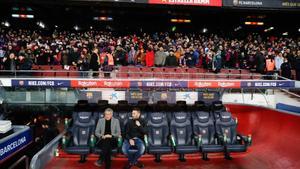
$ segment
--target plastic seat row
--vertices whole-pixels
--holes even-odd
[[[48,65],[33,65],[31,69],[37,71],[33,73],[33,76],[39,76],[56,77],[79,77],[79,75],[80,75],[76,66],[69,66],[69,70],[64,69],[62,65],[56,65],[52,66]]]
[[[221,69],[220,74],[210,73],[206,70],[202,68],[181,68],[159,67],[137,67],[125,66],[127,67],[121,66],[123,67],[119,67],[119,71],[117,73],[117,77],[122,78],[156,78],[177,79],[197,79],[201,78],[212,79],[221,79],[219,78],[226,79],[258,79],[262,78],[258,75],[260,74],[251,73],[247,70],[243,69]]]

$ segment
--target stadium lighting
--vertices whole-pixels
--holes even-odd
[[[203,28],[202,31],[202,33],[207,33],[208,29],[207,28]]]
[[[264,22],[257,22],[257,25],[264,25]]]
[[[178,27],[174,26],[172,28],[172,32],[175,32],[177,28]]]
[[[246,22],[243,24],[248,25],[257,25],[261,26],[264,25],[264,22]]]
[[[45,24],[42,22],[37,22],[37,24],[40,28],[44,29],[45,28]]]
[[[264,30],[264,32],[268,32],[274,29],[274,27],[270,27],[270,28]]]
[[[191,20],[189,19],[185,19],[184,22],[187,23],[191,23]]]
[[[236,32],[242,29],[242,27],[240,26],[234,29],[235,33]]]
[[[298,32],[300,32],[300,28],[299,27]]]
[[[27,18],[31,19],[34,18],[34,15],[18,14],[12,14],[11,16],[14,18]]]
[[[171,19],[170,22],[175,23],[191,23],[191,20],[189,19],[179,19],[173,18],[175,19]]]
[[[15,18],[19,18],[19,14],[12,14],[12,17]]]
[[[282,33],[283,36],[287,36],[288,34],[288,32],[286,32]]]
[[[93,17],[93,20],[100,21],[113,21],[113,18],[111,17],[101,16],[99,17]]]
[[[56,26],[55,24],[55,28],[58,28],[57,24]]]
[[[75,24],[74,28],[77,32],[79,29],[80,28],[76,25]]]
[[[92,25],[91,27],[90,25],[90,29],[93,29]]]
[[[31,18],[30,19],[34,18],[34,15],[27,15],[27,18]]]
[[[6,27],[10,27],[10,23],[6,21],[1,23],[3,24],[2,25]]]

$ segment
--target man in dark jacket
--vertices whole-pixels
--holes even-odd
[[[125,167],[125,169],[129,169],[134,166],[136,166],[143,169],[144,165],[137,160],[141,157],[145,150],[145,146],[143,140],[148,131],[146,126],[146,122],[140,118],[141,113],[140,109],[136,108],[135,107],[132,111],[132,120],[128,121],[126,128],[125,134],[126,134],[124,142],[122,148],[123,153],[128,157],[129,162]],[[138,151],[134,153],[130,153],[130,149],[135,149]]]
[[[25,58],[25,54],[21,53],[18,58],[18,64],[19,70],[31,70],[32,63],[31,62],[29,59]]]
[[[282,76],[286,78],[291,79],[291,67],[290,63],[289,63],[287,58],[284,58],[284,63],[282,63],[280,68],[281,72],[281,76]]]
[[[115,55],[116,65],[119,65],[126,66],[126,53],[124,49],[120,46],[119,45],[116,49],[116,51],[114,55]]]
[[[176,56],[175,57],[174,52],[175,51],[171,50],[169,56],[166,57],[165,67],[166,66],[170,67],[174,67],[178,66],[178,64]]]
[[[187,67],[191,68],[192,67],[195,65],[193,58],[193,50],[188,49],[186,53],[185,52],[186,63]]]
[[[98,70],[99,72],[99,65],[98,58],[99,60],[98,50],[96,47],[93,51],[92,55],[91,56],[90,64],[89,65],[89,69],[93,71],[93,77],[97,77],[99,75]]]
[[[9,56],[10,57],[4,57],[3,59],[3,63],[2,63],[4,67],[5,70],[15,71],[16,69],[16,57],[14,53],[10,53]]]
[[[32,62],[27,58],[25,58],[25,54],[24,53],[20,53],[22,54],[19,54],[18,61],[18,69],[21,70],[31,70],[32,66]],[[17,73],[20,75],[30,75],[30,72],[19,72],[21,73]]]
[[[4,57],[3,60],[3,64],[2,62],[4,70],[8,71],[3,73],[3,74],[11,76],[15,76],[16,75],[15,72],[17,68],[17,58],[14,53],[10,53],[8,57]]]
[[[255,59],[256,59],[256,70],[258,73],[262,73],[262,74],[264,73],[265,65],[265,57],[261,51],[257,51]]]

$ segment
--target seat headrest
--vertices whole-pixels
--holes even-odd
[[[222,101],[215,101],[211,104],[215,107],[223,107],[223,105]]]
[[[223,122],[229,122],[232,118],[232,117],[231,113],[227,112],[221,112],[220,115],[220,120]]]
[[[178,123],[182,123],[186,121],[187,119],[187,114],[185,113],[180,113],[182,112],[178,113],[174,113],[174,117],[176,122]]]
[[[88,100],[78,100],[77,103],[79,106],[83,105],[87,105],[88,104]]]
[[[158,103],[157,104],[161,106],[162,105],[167,105],[168,104],[167,101],[161,100],[156,102]]]
[[[177,105],[184,106],[186,105],[186,101],[184,101],[180,100],[176,102]]]
[[[118,105],[128,105],[128,101],[126,100],[119,100],[118,103]]]
[[[79,112],[77,116],[77,120],[81,123],[87,123],[91,120],[92,116],[92,113],[90,112]]]
[[[199,122],[204,123],[209,121],[209,113],[207,112],[197,112],[197,117]]]
[[[163,122],[164,115],[160,113],[151,113],[151,119],[150,120],[154,123],[159,123]]]
[[[104,106],[108,105],[108,100],[98,100],[98,105],[100,106]]]
[[[84,110],[82,109],[88,107],[88,100],[78,100],[77,104],[75,106],[78,110],[76,111],[79,111]]]
[[[204,101],[195,101],[194,106],[193,108],[197,111],[202,111],[203,110],[207,111],[208,109],[208,108],[205,103]]]
[[[138,103],[139,106],[143,106],[148,105],[148,101],[143,100],[139,100]]]

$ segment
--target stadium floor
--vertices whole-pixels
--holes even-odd
[[[145,164],[145,169],[209,169],[258,169],[283,169],[299,169],[300,167],[299,155],[300,149],[300,137],[299,133],[300,127],[300,116],[293,115],[285,113],[280,113],[275,110],[272,110],[260,107],[235,105],[227,105],[233,116],[238,117],[239,122],[238,127],[239,132],[245,135],[252,134],[253,143],[247,153],[232,154],[233,160],[225,160],[221,154],[209,154],[210,161],[202,161],[200,154],[186,155],[187,162],[180,162],[176,159],[179,157],[175,154],[162,156],[163,163],[155,163],[152,156],[146,155],[141,159]],[[63,168],[74,169],[91,169],[96,168],[93,163],[97,159],[97,155],[91,155],[87,158],[87,162],[83,164],[78,163],[78,156],[70,155],[60,152],[60,156],[53,159],[46,167],[46,169],[59,169]],[[126,158],[118,156],[113,159],[113,169],[118,169],[123,167],[126,162]]]

